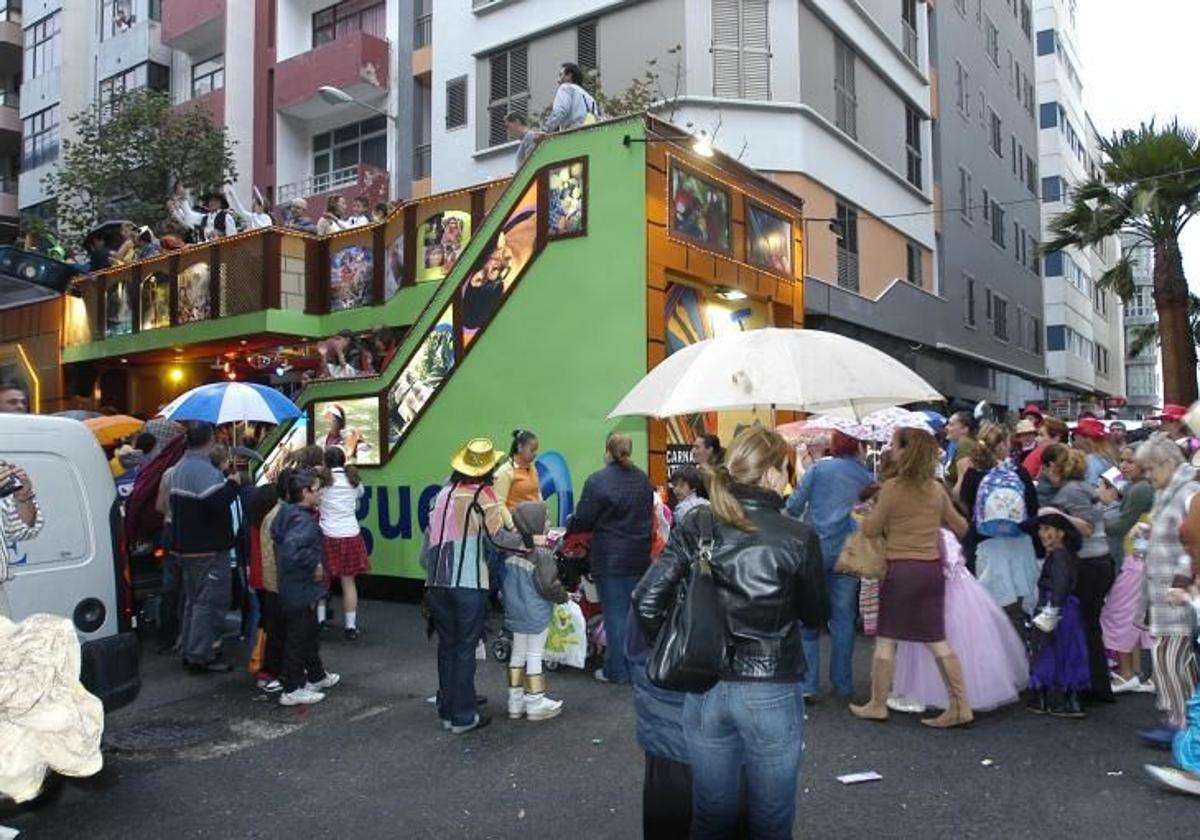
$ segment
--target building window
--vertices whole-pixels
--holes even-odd
[[[994,109],[990,109],[990,145],[994,153],[999,157],[1003,157],[1002,132],[1002,122],[999,116]]]
[[[904,53],[913,63],[917,63],[918,59],[917,7],[917,0],[901,0],[902,8],[902,45]]]
[[[1014,220],[1013,225],[1014,258],[1018,262],[1022,261],[1020,244],[1022,231],[1018,222]]]
[[[982,190],[982,213],[984,221],[990,221],[991,217],[991,207],[990,194],[988,189],[985,186]]]
[[[986,54],[995,67],[999,68],[999,54],[998,31],[996,26],[993,22],[990,17],[985,17],[986,49]]]
[[[1039,128],[1044,129],[1053,128],[1057,126],[1058,122],[1058,112],[1059,110],[1057,102],[1048,102],[1039,104]]]
[[[0,0],[0,22],[10,22],[18,24],[22,23],[22,0]]]
[[[508,141],[505,116],[510,112],[527,116],[529,89],[527,66],[528,48],[527,44],[520,44],[489,56],[488,146],[496,146]]]
[[[1007,310],[1007,300],[997,295],[993,295],[993,323],[994,337],[1002,341],[1009,341]]]
[[[836,221],[835,225],[837,260],[837,278],[838,286],[855,292],[859,290],[857,219],[857,209],[852,205],[839,201],[836,205]]]
[[[129,30],[136,21],[134,13],[132,0],[100,0],[100,40],[103,41],[125,32]]]
[[[418,49],[430,45],[432,40],[432,0],[417,0],[414,4],[414,25],[413,48]],[[314,44],[316,40],[316,34],[314,30]]]
[[[314,13],[312,17],[312,44],[314,48],[337,39],[360,31],[379,38],[386,38],[386,3],[378,0],[347,0]]]
[[[61,66],[62,58],[61,12],[56,12],[31,25],[24,33],[24,79],[28,80],[42,76]]]
[[[222,53],[192,66],[192,79],[191,83],[192,99],[201,96],[224,87],[224,57]]]
[[[1015,134],[1010,135],[1010,163],[1012,174],[1019,177],[1019,169],[1021,161],[1018,155],[1017,140]]]
[[[1043,351],[1042,332],[1042,325],[1039,317],[1035,316],[1032,319],[1032,334],[1033,338],[1032,347],[1033,352],[1040,355]]]
[[[344,126],[314,136],[312,141],[313,151],[313,177],[319,183],[342,183],[339,174],[365,163],[383,170],[387,168],[387,124],[385,116],[379,116],[360,122]],[[325,192],[327,187],[313,192]]]
[[[768,2],[764,0],[712,0],[712,35],[711,50],[713,61],[713,95],[720,98],[766,100],[770,98],[769,72],[770,52],[768,28]]]
[[[446,113],[445,122],[447,130],[467,126],[467,77],[463,75],[446,82]]]
[[[906,139],[907,167],[906,176],[908,181],[917,188],[922,188],[921,117],[911,106],[906,106]]]
[[[1156,314],[1156,310],[1152,295],[1152,287],[1144,286],[1137,286],[1133,294],[1125,304],[1125,318],[1136,318],[1152,316]]]
[[[919,246],[909,241],[906,245],[906,278],[908,282],[918,287],[923,287],[923,273],[922,250]]]
[[[1036,162],[1031,155],[1026,155],[1025,160],[1025,179],[1027,187],[1033,196],[1037,197],[1038,193],[1038,175]]]
[[[993,320],[993,294],[990,288],[986,288],[985,291],[985,317],[987,322],[991,323]]]
[[[961,62],[956,61],[956,72],[955,89],[956,105],[960,112],[966,117],[970,117],[970,103],[969,88],[970,80],[969,73]]]
[[[1032,16],[1030,4],[1025,0],[1021,0],[1020,17],[1020,24],[1023,32],[1028,39],[1032,34]]]
[[[170,71],[168,67],[152,62],[147,62],[103,80],[99,83],[98,94],[98,103],[102,122],[110,119],[118,113],[120,100],[125,94],[138,89],[148,89],[153,91],[166,92],[170,90]]]
[[[1062,252],[1057,251],[1044,254],[1044,277],[1058,277],[1063,275],[1063,256]]]
[[[969,224],[973,223],[973,211],[972,198],[973,194],[972,177],[971,173],[963,167],[959,166],[959,190],[958,195],[959,211],[963,219]]]
[[[577,49],[576,64],[586,73],[591,73],[598,70],[598,40],[597,36],[598,24],[594,19],[578,25],[576,31],[576,43]]]
[[[59,151],[59,141],[60,105],[56,105],[22,119],[22,140],[23,144],[22,169],[31,169],[56,159]]]
[[[992,227],[992,239],[994,243],[1002,248],[1005,248],[1005,213],[1004,209],[999,202],[993,201],[990,212]]]
[[[836,109],[835,122],[837,127],[853,138],[857,139],[856,116],[855,54],[849,44],[842,39],[835,37],[835,82]]]
[[[970,327],[976,327],[975,298],[975,280],[968,275],[964,275],[964,305],[965,309],[964,316],[965,323]]]
[[[1038,56],[1044,56],[1053,54],[1056,49],[1056,37],[1054,28],[1037,31],[1036,38],[1036,51]]]
[[[1042,187],[1042,200],[1046,203],[1052,203],[1061,201],[1064,197],[1064,182],[1062,178],[1058,176],[1049,176],[1041,179]]]

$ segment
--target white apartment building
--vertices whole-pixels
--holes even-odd
[[[1043,262],[1047,359],[1051,411],[1074,415],[1084,405],[1093,406],[1105,399],[1125,396],[1124,340],[1121,303],[1114,293],[1098,289],[1095,282],[1120,258],[1120,240],[1115,236],[1095,247],[1046,255]],[[1043,231],[1043,242],[1050,238],[1049,226],[1054,217],[1067,208],[1072,188],[1099,173],[1097,133],[1083,106],[1083,70],[1080,62],[1074,0],[1036,0],[1035,13],[1037,63],[1036,68]]]

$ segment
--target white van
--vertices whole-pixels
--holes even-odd
[[[140,690],[139,647],[132,621],[132,598],[122,544],[122,521],[116,490],[104,453],[92,432],[79,421],[65,418],[17,414],[0,414],[0,460],[23,468],[29,475],[46,522],[37,537],[13,546],[12,580],[4,584],[13,619],[18,621],[35,613],[49,613],[72,618],[82,643],[82,683],[111,710],[132,701]]]

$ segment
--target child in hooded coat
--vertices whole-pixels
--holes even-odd
[[[560,714],[562,701],[546,697],[542,658],[555,604],[565,603],[569,597],[558,577],[557,564],[553,555],[544,545],[547,526],[547,506],[541,502],[526,502],[518,505],[512,513],[514,523],[522,537],[525,550],[508,554],[505,559],[506,572],[503,584],[505,628],[513,633],[513,646],[508,671],[508,710],[510,719],[546,720]]]

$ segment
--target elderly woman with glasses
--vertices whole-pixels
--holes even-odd
[[[1158,708],[1165,715],[1161,726],[1139,733],[1143,740],[1168,749],[1174,736],[1186,724],[1186,705],[1197,680],[1197,664],[1192,643],[1192,618],[1189,606],[1172,604],[1167,597],[1170,588],[1189,585],[1193,578],[1191,560],[1180,534],[1194,499],[1200,491],[1195,469],[1185,461],[1182,451],[1165,434],[1156,434],[1138,448],[1137,461],[1156,492],[1145,569],[1150,615],[1150,631],[1155,641],[1152,653],[1154,683],[1158,690]]]

